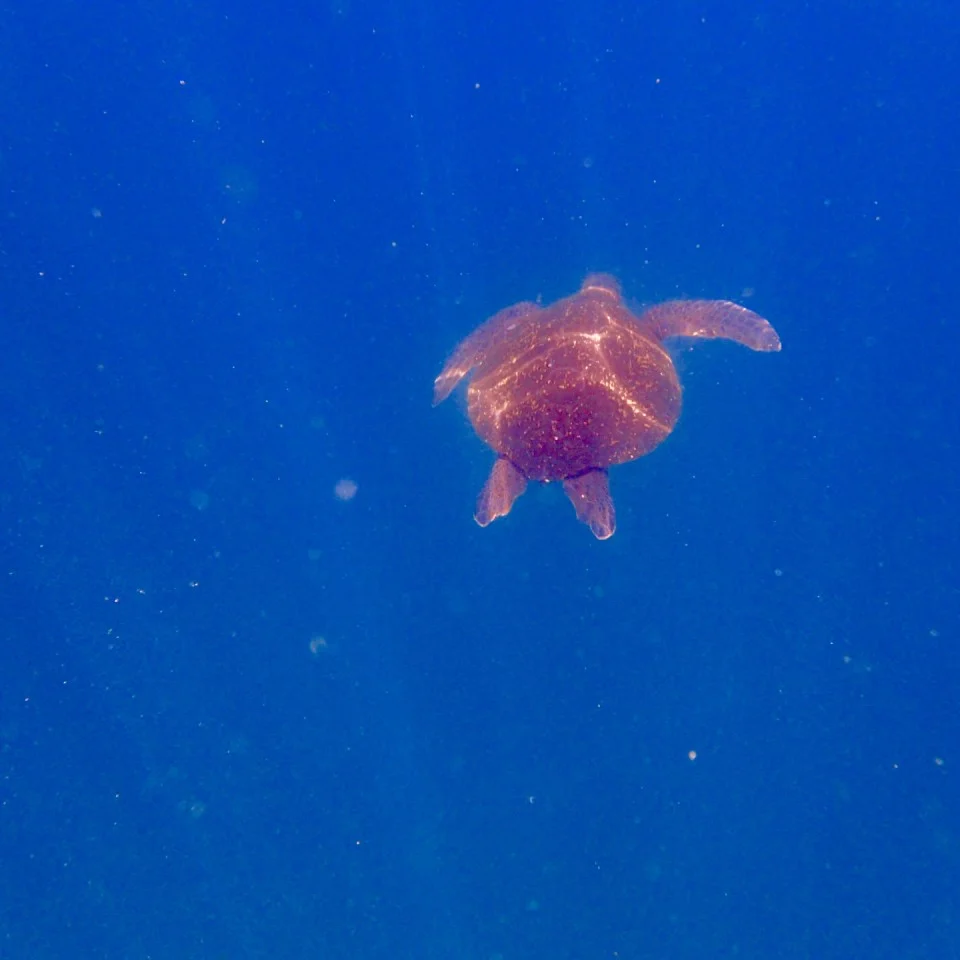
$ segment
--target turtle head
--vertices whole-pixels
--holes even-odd
[[[620,300],[621,294],[620,284],[613,275],[602,273],[595,273],[587,276],[582,285],[580,292],[599,294],[614,300]]]

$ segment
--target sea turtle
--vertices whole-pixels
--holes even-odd
[[[469,417],[478,435],[499,454],[477,501],[475,519],[482,527],[507,514],[529,480],[560,481],[578,516],[600,540],[610,537],[615,531],[615,512],[608,485],[607,468],[648,454],[673,430],[681,409],[681,390],[676,370],[663,341],[672,337],[731,339],[756,351],[779,351],[781,344],[776,331],[763,317],[735,303],[719,300],[674,300],[652,306],[638,316],[624,305],[618,280],[606,274],[589,275],[577,293],[546,306],[524,301],[496,313],[458,345],[434,383],[434,406],[444,400],[466,375],[473,371],[467,394]]]

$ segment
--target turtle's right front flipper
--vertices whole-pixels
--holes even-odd
[[[706,339],[726,339],[734,341],[757,351],[780,351],[781,345],[779,337],[770,323],[753,311],[732,302],[720,300],[676,300],[662,303],[648,309],[641,316],[640,321],[651,325],[659,339],[663,340],[671,337],[686,337]]]

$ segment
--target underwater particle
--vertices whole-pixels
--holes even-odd
[[[358,484],[353,480],[344,476],[334,486],[334,497],[342,502],[346,502],[352,500],[356,495],[358,491]]]
[[[210,498],[209,494],[201,490],[195,489],[190,492],[189,501],[192,506],[199,511],[205,510],[209,504]]]
[[[205,814],[206,810],[206,803],[197,799],[191,799],[189,800],[183,800],[178,803],[178,809],[187,815],[190,819],[197,820]]]
[[[312,637],[309,643],[309,648],[312,655],[318,656],[328,649],[328,643],[325,637],[318,635]]]

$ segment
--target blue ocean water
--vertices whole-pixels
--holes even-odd
[[[960,9],[948,3],[633,3],[481,4],[339,0],[276,7],[184,2],[108,5],[55,1],[0,9],[1,356],[0,958],[28,958],[460,958],[471,960],[960,958],[960,888],[957,293]],[[470,514],[493,457],[469,428],[462,401],[431,409],[431,385],[452,346],[489,315],[516,300],[565,297],[594,269],[616,273],[633,303],[692,296],[735,299],[771,319],[784,341],[780,355],[706,342],[679,354],[685,409],[675,433],[651,456],[611,471],[619,530],[598,543],[554,484],[530,489],[509,516],[481,530]]]

